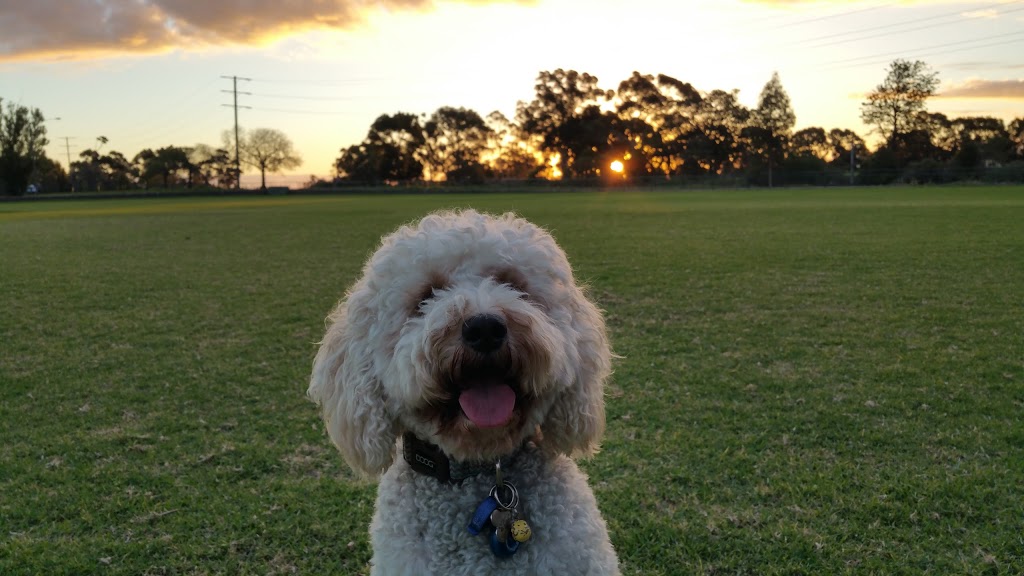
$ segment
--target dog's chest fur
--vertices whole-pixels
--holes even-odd
[[[551,457],[536,449],[525,451],[505,474],[507,480],[517,486],[522,502],[521,511],[533,530],[533,538],[522,545],[512,558],[498,559],[492,554],[485,536],[472,536],[466,528],[475,509],[488,494],[495,478],[485,475],[468,479],[459,484],[445,484],[414,471],[400,458],[381,479],[371,533],[374,555],[372,562],[374,575],[470,575],[477,576],[511,574],[618,574],[616,559],[605,526],[585,477],[574,462],[562,456]]]

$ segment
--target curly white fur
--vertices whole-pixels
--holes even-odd
[[[375,513],[371,526],[373,575],[618,574],[617,560],[586,478],[570,458],[595,452],[604,429],[603,383],[609,374],[611,355],[601,314],[576,283],[565,254],[547,231],[511,214],[492,216],[470,210],[432,214],[387,236],[365,266],[362,276],[328,318],[329,326],[314,363],[308,395],[320,404],[330,437],[353,468],[371,476],[381,476]],[[534,537],[509,559],[496,559],[483,536],[471,536],[466,529],[469,518],[495,481],[488,473],[451,485],[413,471],[396,453],[402,433],[409,432],[441,448],[454,461],[491,462],[523,448],[505,474],[518,487]],[[459,380],[481,366],[511,380],[516,396],[515,410],[503,426],[479,427],[459,409],[457,400],[466,385]],[[464,322],[479,314],[499,318],[507,327],[507,337],[501,348],[483,356],[468,348],[463,335]]]

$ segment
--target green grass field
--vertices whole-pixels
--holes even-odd
[[[585,464],[627,574],[1022,574],[1024,562],[1024,188],[996,187],[427,196],[223,198],[0,203],[0,574],[355,574],[364,572],[370,555],[367,532],[375,487],[355,480],[332,448],[304,391],[324,317],[354,278],[381,235],[433,208],[468,205],[492,211],[515,210],[552,230],[606,314],[618,360],[608,394],[608,429],[602,453]]]

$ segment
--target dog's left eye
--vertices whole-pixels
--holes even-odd
[[[415,307],[418,312],[421,309],[423,305],[433,298],[434,286],[428,286],[418,296],[415,301]]]
[[[432,280],[429,284],[425,285],[413,300],[412,304],[414,312],[421,313],[424,305],[434,297],[434,292],[437,290],[442,290],[446,287],[445,283],[442,279],[438,278]]]
[[[432,298],[433,294],[433,287],[428,287],[424,289],[417,300],[418,304],[421,304]]]
[[[492,278],[500,284],[504,284],[521,293],[520,298],[527,299],[530,297],[525,283],[520,275],[510,270],[502,270],[493,274]]]

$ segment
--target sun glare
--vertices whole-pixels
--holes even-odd
[[[622,173],[624,169],[624,164],[619,160],[615,160],[610,163],[609,169],[616,173]]]

